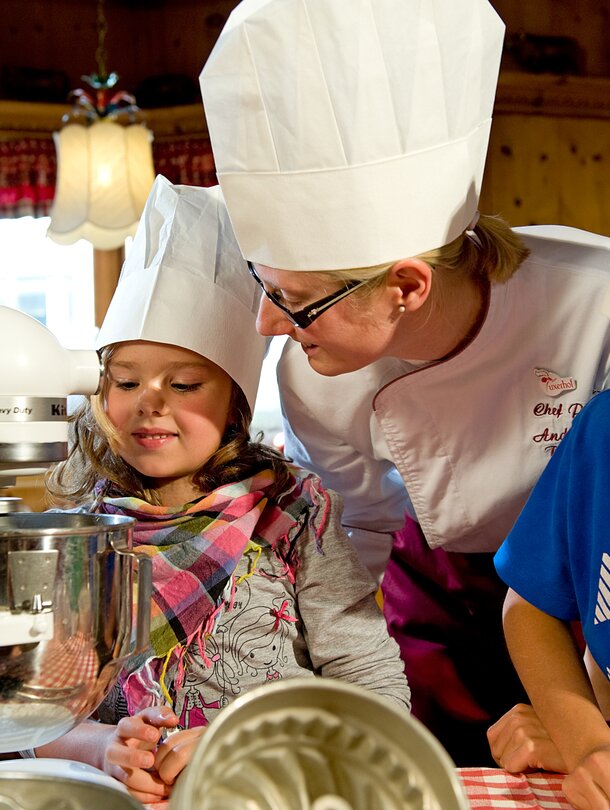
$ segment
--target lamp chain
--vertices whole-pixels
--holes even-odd
[[[107,78],[106,63],[106,58],[105,39],[108,27],[104,12],[104,0],[98,0],[97,7],[97,25],[98,45],[96,51],[96,58],[98,70],[98,75],[102,80]]]

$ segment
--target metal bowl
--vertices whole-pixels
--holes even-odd
[[[62,777],[56,777],[25,772],[3,770],[0,774],[0,809],[5,810],[143,810],[143,806],[127,793],[95,783]]]
[[[131,551],[133,519],[121,516],[46,512],[42,513],[19,513],[0,516],[0,752],[12,752],[45,744],[67,732],[96,708],[112,686],[125,659],[148,644],[150,618],[151,560]],[[137,579],[137,637],[133,638],[133,604]]]
[[[388,700],[352,684],[324,678],[299,678],[258,687],[235,701],[218,716],[202,736],[192,760],[179,779],[170,800],[170,810],[273,810],[394,810],[466,810],[469,806],[449,755],[422,724]]]

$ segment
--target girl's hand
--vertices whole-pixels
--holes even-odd
[[[542,770],[565,773],[567,769],[561,755],[531,705],[517,704],[488,729],[487,735],[492,755],[499,766],[512,773]]]
[[[155,770],[155,753],[163,728],[174,728],[180,720],[167,706],[148,707],[132,717],[122,718],[107,741],[104,757],[104,771],[125,784],[132,795],[142,803],[151,803],[168,797],[172,788],[163,780]]]
[[[610,810],[610,746],[604,746],[589,753],[563,781],[563,790],[566,797],[576,810]]]
[[[174,784],[176,778],[188,764],[206,727],[199,727],[191,729],[183,730],[174,733],[159,746],[155,759],[154,766],[159,776],[166,785],[170,786]]]

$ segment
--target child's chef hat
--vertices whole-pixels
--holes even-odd
[[[448,243],[468,227],[476,211],[484,166],[505,26],[487,0],[243,0],[231,14],[201,74],[201,89],[219,179],[241,249],[246,259],[269,266],[293,270],[340,269],[370,266],[422,253]]]
[[[260,292],[250,275],[235,239],[220,189],[171,184],[165,177],[158,176],[153,184],[130,251],[124,264],[118,284],[97,339],[97,348],[113,343],[135,340],[145,340],[176,345],[199,353],[223,368],[241,388],[253,410],[266,340],[256,333],[255,324]]]

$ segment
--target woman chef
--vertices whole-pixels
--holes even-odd
[[[504,646],[500,612],[505,590],[494,572],[492,558],[553,451],[586,401],[605,385],[609,366],[610,324],[599,308],[610,277],[610,240],[567,228],[532,228],[518,236],[502,220],[477,213],[504,29],[488,0],[245,0],[234,9],[203,71],[201,85],[218,175],[242,252],[265,292],[256,325],[263,335],[290,335],[278,370],[288,453],[345,496],[345,526],[372,573],[382,578],[388,626],[400,644],[412,690],[414,712],[437,735],[459,765],[482,765],[490,756],[484,730],[523,696]]]

